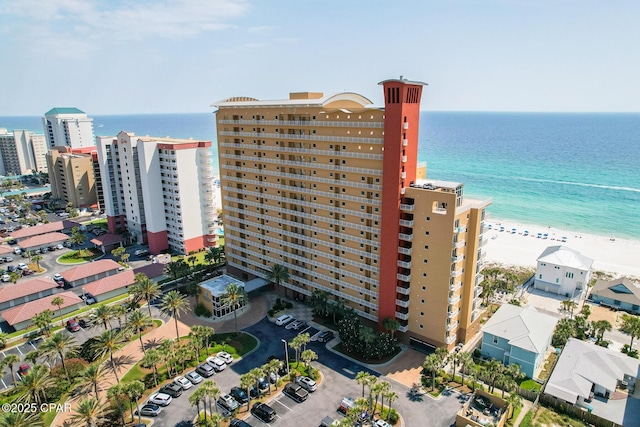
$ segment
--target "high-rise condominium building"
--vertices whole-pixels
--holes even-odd
[[[56,146],[47,153],[46,157],[48,166],[52,197],[61,201],[65,204],[71,203],[74,207],[87,208],[97,206],[96,181],[94,171],[94,166],[97,161],[96,146],[74,149],[67,146]]]
[[[136,136],[132,133],[121,132],[115,137],[98,137],[97,142],[105,210],[110,233],[125,229],[137,242],[148,244],[151,252],[156,253],[168,249],[186,254],[215,244],[216,237],[214,197],[211,146],[211,142],[193,140]]]
[[[47,142],[50,149],[56,146],[67,146],[74,148],[90,147],[95,145],[93,125],[93,119],[88,117],[86,113],[76,108],[54,108],[44,114],[43,125]]]
[[[384,108],[374,106],[366,97],[350,92],[325,97],[320,93],[292,93],[287,100],[261,101],[251,98],[231,98],[217,103],[217,127],[228,271],[245,280],[265,276],[275,263],[287,266],[291,277],[278,290],[291,297],[306,298],[316,290],[321,290],[346,303],[364,318],[380,323],[385,318],[397,318],[405,341],[420,345],[453,347],[456,342],[465,341],[478,329],[480,267],[484,210],[490,201],[470,201],[463,198],[463,184],[425,180],[425,166],[419,167],[417,160],[421,94],[424,83],[401,79],[382,81],[385,99]]]
[[[36,134],[26,130],[14,130],[9,132],[4,128],[0,128],[0,175],[23,175],[35,172],[47,172],[47,165],[45,157],[47,150],[46,140],[44,135]]]

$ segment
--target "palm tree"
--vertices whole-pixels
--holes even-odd
[[[37,359],[40,355],[40,353],[38,350],[34,350],[29,352],[24,356],[24,360],[31,362],[31,364],[36,364],[37,360]]]
[[[5,412],[0,418],[0,427],[42,427],[43,423],[40,419],[40,414],[37,412],[27,412],[18,411],[14,412]]]
[[[155,387],[158,385],[157,378],[157,365],[161,362],[162,358],[159,350],[155,349],[150,349],[144,356],[141,361],[141,365],[147,368],[151,367],[152,369]]]
[[[383,319],[382,324],[383,328],[385,328],[390,333],[392,342],[394,339],[394,333],[401,327],[400,323],[397,319],[389,317]]]
[[[597,341],[596,343],[598,344],[602,342],[604,337],[604,333],[607,331],[611,331],[612,327],[611,323],[606,320],[599,320],[595,322],[594,322],[593,326],[595,331],[597,335]]]
[[[65,362],[66,355],[77,353],[77,341],[75,337],[63,331],[56,333],[44,342],[39,349],[42,355],[50,359],[56,356],[60,357],[61,363],[65,372],[67,379],[71,381]]]
[[[631,340],[629,347],[630,350],[633,349],[633,343],[634,339],[640,336],[640,317],[635,315],[623,314],[622,319],[622,324],[620,329],[621,331],[630,334]]]
[[[221,423],[224,418],[223,414],[218,413],[214,413],[210,415],[209,424],[208,422],[207,427],[211,426],[212,427],[220,427]]]
[[[142,339],[142,331],[149,327],[153,326],[153,321],[150,316],[140,310],[136,310],[131,313],[127,319],[127,327],[134,332],[138,334],[139,339],[141,348],[145,354],[146,352]]]
[[[197,257],[195,256],[190,256],[187,258],[187,262],[191,264],[192,268],[191,266],[192,270],[195,266],[195,262],[197,261]]]
[[[206,261],[211,265],[212,263],[219,264],[222,259],[224,256],[224,249],[221,247],[209,247],[207,252],[204,257],[205,261]]]
[[[235,330],[236,334],[238,333],[237,316],[237,309],[242,305],[246,298],[246,294],[243,286],[241,286],[236,283],[231,283],[226,286],[224,294],[222,298],[222,303],[225,305],[229,305],[233,311],[234,315],[235,326]]]
[[[278,359],[273,359],[268,362],[268,372],[273,373],[275,374],[276,378],[276,384],[274,385],[277,390],[277,382],[279,378],[279,371],[282,367],[283,366],[283,362]]]
[[[362,385],[362,396],[364,399],[365,391],[365,385],[367,385],[370,381],[373,376],[373,375],[369,373],[364,371],[359,371],[355,378],[357,383]]]
[[[143,299],[147,301],[149,313],[149,317],[152,317],[151,308],[151,301],[160,296],[162,292],[158,284],[150,279],[143,273],[137,273],[134,277],[134,285],[129,292],[134,296],[134,299]]]
[[[375,403],[372,405],[372,409],[371,414],[374,416],[377,408],[378,399],[383,391],[384,386],[383,386],[382,382],[379,382],[372,386],[372,387],[371,391],[372,395],[375,399]]]
[[[86,240],[86,235],[77,227],[73,227],[72,229],[72,233],[68,240],[70,243],[78,245],[76,246],[81,246]]]
[[[102,305],[93,310],[90,317],[93,321],[103,323],[105,330],[109,330],[109,322],[114,316],[112,307],[107,305]]]
[[[570,313],[570,318],[573,318],[573,311],[578,305],[576,302],[571,299],[566,299],[568,300],[563,300],[561,303],[565,311],[569,311]]]
[[[249,373],[252,377],[254,381],[255,388],[258,393],[260,393],[259,383],[259,379],[265,375],[265,373],[261,368],[257,367],[252,369],[251,369]]]
[[[160,307],[162,312],[170,315],[174,319],[178,343],[180,338],[179,334],[178,325],[178,318],[180,317],[181,313],[186,312],[189,307],[189,301],[177,291],[174,290],[169,292],[163,297],[162,302]]]
[[[387,421],[389,421],[391,414],[391,404],[397,400],[399,396],[398,395],[395,391],[389,391],[386,396],[388,401],[388,406]]]
[[[76,414],[72,417],[72,421],[78,423],[84,423],[88,427],[96,427],[104,421],[105,421],[106,405],[94,398],[83,398],[78,405],[76,409]]]
[[[369,345],[376,341],[377,335],[373,330],[372,328],[368,327],[362,327],[360,330],[360,339],[364,344],[364,352],[365,354],[369,354]]]
[[[185,261],[181,258],[171,262],[166,265],[163,272],[165,275],[172,276],[174,280],[177,280],[185,271],[188,267]]]
[[[310,362],[318,359],[318,357],[317,353],[310,349],[309,349],[302,351],[301,358],[307,368],[310,368]]]
[[[265,277],[267,281],[275,284],[277,289],[282,282],[289,280],[289,274],[288,270],[285,266],[278,264],[274,264],[267,272]]]
[[[18,383],[16,388],[20,396],[19,400],[23,400],[29,403],[34,402],[38,407],[45,401],[47,390],[56,386],[56,382],[51,376],[48,368],[43,365],[34,365],[26,375],[22,377],[22,381]]]
[[[115,414],[120,418],[121,424],[123,427],[126,423],[124,415],[126,408],[124,402],[129,399],[125,392],[125,388],[123,384],[117,384],[110,387],[107,392],[107,396]],[[129,402],[129,408],[131,413],[133,413],[133,407],[131,402]]]
[[[8,334],[4,332],[0,332],[0,349],[1,349],[6,347],[6,344],[9,338],[9,334]]]
[[[297,364],[299,361],[299,352],[302,347],[303,343],[300,339],[300,335],[296,336],[288,343],[289,347],[293,348],[295,350],[295,354],[296,362]]]
[[[484,374],[486,379],[489,383],[490,387],[490,393],[493,393],[494,388],[496,382],[500,379],[503,374],[504,366],[502,363],[495,359],[491,359],[488,364],[484,368]]]
[[[107,373],[106,369],[104,364],[96,363],[92,363],[87,366],[80,374],[76,380],[78,381],[78,387],[81,389],[87,389],[93,391],[95,394],[95,398],[99,400],[99,393],[98,384],[106,377]]]
[[[247,404],[247,410],[249,410],[250,406],[251,399],[250,388],[254,383],[254,381],[255,381],[253,377],[250,373],[246,373],[240,376],[240,387],[244,389],[246,391],[248,399]]]
[[[462,386],[464,386],[465,373],[465,369],[470,367],[473,363],[473,359],[471,353],[467,352],[459,352],[458,355],[458,362],[460,365],[460,371],[462,379]]]
[[[582,315],[587,319],[591,313],[591,310],[590,305],[586,304],[583,304],[580,313]]]
[[[60,311],[62,306],[65,302],[64,298],[60,296],[56,296],[56,297],[52,299],[51,304],[54,306],[58,307],[58,317],[61,317],[61,311],[60,313]],[[61,318],[61,323],[64,328],[64,322]]]
[[[209,413],[212,414],[212,401],[215,408],[216,412],[218,412],[218,407],[216,403],[215,403],[221,393],[221,391],[218,387],[215,381],[211,380],[205,380],[200,388],[200,389],[204,389],[204,395],[208,400],[209,409]]]
[[[9,367],[9,368],[14,386],[14,388],[17,384],[17,383],[15,375],[13,368],[15,364],[19,363],[21,360],[19,356],[11,353],[6,355],[2,361],[0,362],[0,366],[5,366]]]
[[[117,368],[112,354],[123,347],[125,343],[124,335],[120,332],[116,332],[112,330],[106,330],[101,334],[94,338],[93,348],[96,353],[97,357],[101,357],[108,353],[111,361],[112,368],[118,384],[120,383],[117,373]]]
[[[424,370],[430,373],[432,380],[432,385],[431,389],[434,390],[435,388],[435,379],[437,370],[440,369],[442,362],[439,356],[433,353],[426,357],[423,366]]]
[[[122,318],[126,316],[127,310],[127,309],[126,305],[120,304],[121,305],[116,305],[112,306],[112,311],[113,317],[117,319],[118,321],[118,326],[121,330],[122,328]]]
[[[139,400],[144,393],[146,389],[145,384],[138,380],[134,380],[126,383],[125,382],[123,391],[128,397],[130,401],[135,403],[137,409],[138,417],[138,422],[142,424],[139,404]],[[132,413],[132,422],[133,420],[133,411]]]
[[[205,397],[204,396],[205,390],[201,387],[197,389],[189,396],[189,402],[192,406],[196,406],[197,408],[197,417],[199,418],[200,411],[199,406],[200,402],[203,402],[203,408],[205,411],[205,421],[206,419],[206,409],[204,406],[204,401]]]
[[[384,409],[384,400],[385,398],[391,390],[391,385],[388,381],[383,381],[380,384],[381,407],[381,414]],[[377,407],[377,402],[376,405]]]
[[[40,329],[42,333],[46,336],[50,336],[50,325],[53,318],[53,311],[49,309],[45,309],[45,310],[38,314],[33,317],[32,320],[33,324]]]
[[[516,411],[520,408],[522,407],[522,398],[516,393],[509,393],[511,394],[507,397],[506,402],[510,405],[512,409],[510,413],[509,419],[511,419]]]

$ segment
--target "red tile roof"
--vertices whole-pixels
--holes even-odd
[[[28,238],[23,240],[19,242],[20,247],[24,249],[33,248],[45,245],[49,245],[53,243],[59,243],[67,240],[70,238],[66,234],[57,232],[53,232],[51,233],[43,234]]]
[[[57,297],[61,297],[64,299],[64,303],[60,308],[66,308],[84,302],[70,290],[66,292],[58,293],[5,310],[0,313],[7,323],[12,326],[30,319],[47,309],[51,309],[54,313],[59,308],[51,304],[52,300]]]
[[[164,274],[164,268],[167,264],[159,263],[154,263],[156,264],[151,264],[140,267],[133,270],[135,274],[139,273],[143,273],[150,278],[154,278],[160,276]]]
[[[59,221],[40,225],[32,226],[18,230],[10,234],[11,237],[15,239],[19,239],[52,232],[61,231],[65,229],[70,229],[73,227],[82,225],[74,221],[66,220],[62,220],[64,221]]]
[[[85,292],[88,292],[95,296],[98,295],[128,286],[134,283],[134,274],[133,270],[126,270],[122,272],[81,286]]]
[[[83,264],[77,267],[72,268],[62,273],[61,274],[66,281],[73,282],[88,277],[114,270],[122,269],[122,266],[113,260],[105,259],[107,260],[100,260]]]
[[[6,302],[29,295],[37,294],[42,291],[55,288],[58,285],[50,278],[37,278],[27,281],[10,285],[0,288],[0,303]]]
[[[11,246],[4,244],[0,244],[0,254],[4,254],[13,253],[13,249]]]
[[[123,241],[123,237],[119,235],[115,234],[109,234],[109,233],[101,236],[97,236],[89,242],[96,244],[95,245],[103,246],[101,245],[107,246],[118,243],[122,241]]]

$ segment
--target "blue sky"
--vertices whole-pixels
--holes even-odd
[[[640,111],[640,1],[544,0],[426,0],[422,1],[338,0],[108,0],[0,0],[0,45],[2,94],[0,116],[40,115],[54,106],[76,106],[91,115],[108,114],[207,112],[213,102],[232,96],[249,96],[261,99],[285,99],[290,91],[357,92],[380,104],[383,96],[378,81],[399,76],[429,82],[422,101],[423,110],[486,111]]]

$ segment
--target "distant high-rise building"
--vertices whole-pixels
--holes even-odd
[[[24,175],[36,172],[46,172],[47,168],[46,157],[47,147],[44,135],[36,134],[26,130],[14,130],[8,133],[6,128],[0,128],[0,175]]]
[[[93,123],[93,119],[88,117],[86,113],[76,108],[54,108],[44,114],[43,123],[46,139],[50,149],[56,146],[67,146],[73,148],[79,148],[95,146]]]
[[[216,214],[214,203],[213,175],[211,161],[211,142],[181,139],[136,136],[132,133],[121,132],[115,137],[98,137],[98,154],[104,199],[104,206],[110,232],[125,230],[138,242],[148,244],[151,252],[156,253],[168,249],[186,254],[215,244],[217,235],[215,226]]]
[[[97,206],[97,195],[95,186],[94,165],[96,159],[96,147],[89,147],[74,149],[67,147],[54,147],[47,154],[47,159],[52,198],[58,199],[65,204],[71,203],[74,207],[87,208]]]
[[[385,99],[385,107],[375,107],[366,97],[350,92],[329,96],[311,92],[291,93],[289,99],[264,101],[244,97],[230,98],[215,104],[223,205],[227,271],[245,280],[265,276],[274,264],[288,267],[291,279],[281,283],[279,291],[290,297],[306,299],[316,291],[324,291],[353,308],[360,316],[380,324],[386,318],[398,319],[404,341],[419,346],[444,346],[450,349],[458,342],[466,341],[479,329],[480,293],[484,209],[491,201],[471,201],[463,198],[463,184],[426,180],[426,166],[417,163],[420,105],[423,83],[400,79],[382,81]]]

